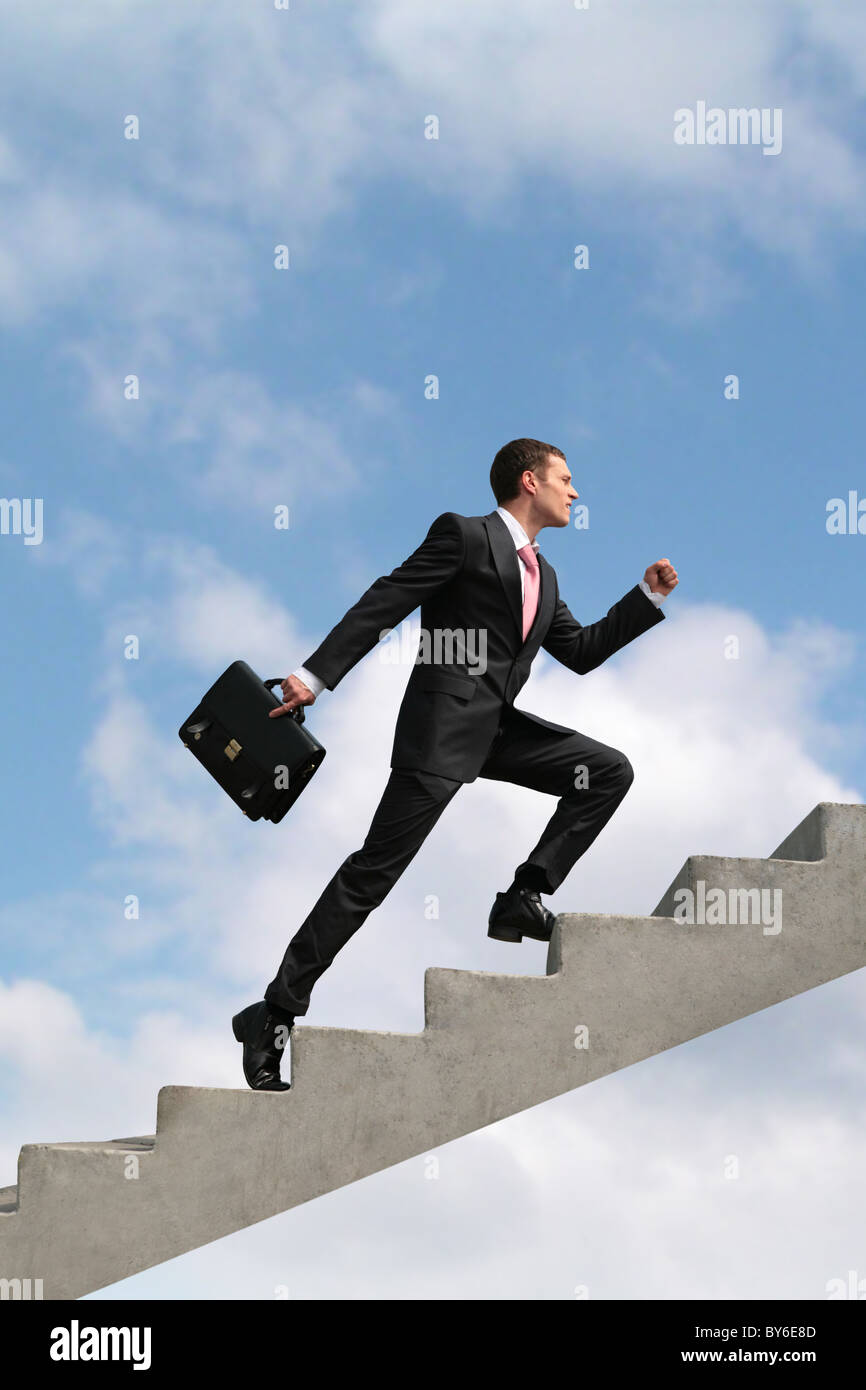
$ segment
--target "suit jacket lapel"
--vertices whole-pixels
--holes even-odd
[[[494,511],[483,519],[490,541],[494,562],[518,631],[518,636],[522,636],[522,608],[520,570],[514,542],[508,529],[498,512]]]

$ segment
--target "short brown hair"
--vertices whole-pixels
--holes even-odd
[[[519,479],[526,469],[535,472],[546,469],[551,454],[565,460],[565,454],[557,447],[535,439],[523,438],[511,441],[499,449],[493,461],[490,473],[490,482],[498,505],[513,499],[520,494]]]

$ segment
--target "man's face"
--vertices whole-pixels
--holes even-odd
[[[567,463],[556,455],[548,455],[548,464],[545,472],[535,472],[534,477],[536,482],[535,507],[536,514],[541,526],[567,526],[569,522],[571,503],[580,496],[572,484],[571,475]]]

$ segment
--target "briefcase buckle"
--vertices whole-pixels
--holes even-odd
[[[236,739],[231,739],[229,743],[224,750],[225,755],[232,761],[236,760],[237,755],[242,751],[242,747]]]

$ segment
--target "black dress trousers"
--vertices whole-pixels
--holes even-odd
[[[389,893],[462,783],[446,776],[393,768],[362,848],[347,856],[288,945],[277,974],[265,991],[266,1002],[299,1016],[306,1014],[313,986],[345,944]],[[578,858],[586,851],[622,801],[633,781],[633,769],[625,754],[576,731],[570,735],[556,734],[511,710],[506,713],[479,776],[513,783],[558,797],[557,806],[534,848],[514,873],[522,884],[550,894],[557,890]]]
[[[310,913],[288,945],[276,978],[267,986],[265,1001],[299,1016],[307,1013],[311,988],[348,940],[389,893],[462,783],[427,771],[392,770],[362,848],[349,855],[331,879]]]

